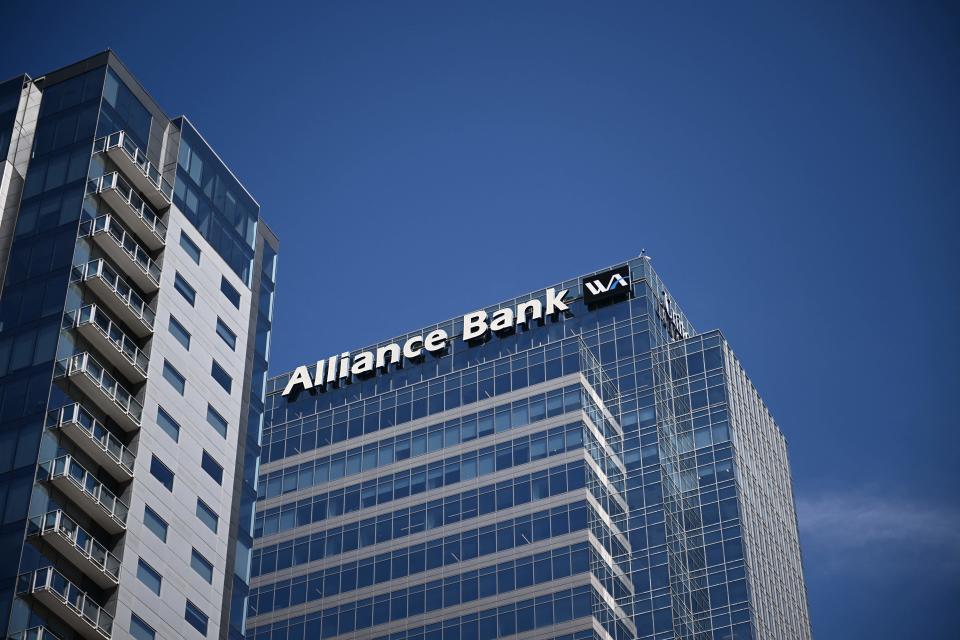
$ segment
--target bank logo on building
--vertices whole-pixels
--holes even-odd
[[[613,269],[582,279],[584,302],[590,304],[617,297],[625,297],[630,293],[629,278],[629,268],[627,264]]]

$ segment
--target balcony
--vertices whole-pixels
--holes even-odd
[[[16,592],[18,596],[31,596],[53,612],[67,624],[83,637],[89,640],[99,640],[111,638],[113,626],[113,616],[108,613],[87,594],[51,566],[18,575]]]
[[[148,253],[126,229],[115,216],[107,214],[94,219],[82,221],[78,237],[90,237],[96,245],[108,255],[114,263],[122,267],[126,276],[145,293],[152,294],[160,288],[161,267],[150,257]]]
[[[162,177],[158,168],[151,163],[130,136],[123,131],[118,131],[106,136],[94,140],[94,153],[104,153],[113,161],[140,192],[144,194],[153,206],[161,209],[170,205],[172,200],[173,186]]]
[[[131,381],[138,384],[146,380],[149,363],[149,358],[139,347],[107,314],[101,307],[91,304],[65,313],[62,328],[75,330],[97,348],[107,361],[122,372]]]
[[[124,388],[86,351],[57,361],[55,365],[54,379],[60,381],[69,381],[76,385],[96,406],[114,419],[120,427],[127,431],[134,431],[140,427],[143,406],[129,391]]]
[[[157,213],[139,194],[125,178],[116,171],[88,181],[86,189],[86,195],[98,194],[111,209],[152,251],[164,247],[167,228]]]
[[[115,479],[119,482],[129,481],[134,475],[135,454],[129,449],[99,421],[78,402],[47,412],[46,428],[57,429]]]
[[[10,634],[7,636],[8,640],[63,640],[44,626],[37,626],[25,630]]]
[[[70,455],[65,455],[40,464],[40,479],[48,482],[66,495],[109,533],[118,534],[124,531],[129,507],[121,501],[87,470]]]
[[[73,267],[71,282],[84,282],[96,294],[103,304],[115,317],[126,325],[136,337],[141,338],[152,335],[155,319],[155,311],[145,302],[143,298],[118,272],[111,264],[101,259]]]
[[[28,522],[27,535],[30,539],[46,543],[103,589],[118,586],[121,564],[120,559],[111,553],[108,549],[60,509],[32,518]]]

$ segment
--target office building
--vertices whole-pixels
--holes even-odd
[[[248,615],[250,640],[352,639],[437,640],[518,637],[533,639],[809,639],[810,628],[785,439],[720,331],[696,332],[644,255],[621,265],[545,288],[354,352],[304,344],[305,365],[268,381]]]
[[[110,51],[35,78],[23,75],[0,84],[0,456],[0,623],[7,638],[23,640],[138,638],[243,638],[257,466],[274,290],[277,240],[259,217],[259,206],[186,117],[169,118]]]

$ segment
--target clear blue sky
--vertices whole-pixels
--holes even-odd
[[[722,327],[790,441],[814,631],[818,639],[959,638],[960,566],[960,439],[956,414],[960,272],[955,257],[960,209],[960,23],[958,6],[923,2],[717,3],[665,7],[658,3],[315,3],[301,7],[278,1],[229,7],[176,2],[95,4],[5,1],[0,9],[0,77],[47,71],[111,46],[171,115],[186,113],[255,195],[282,243],[272,371],[401,333],[646,251],[697,328]]]

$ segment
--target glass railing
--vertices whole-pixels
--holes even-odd
[[[86,220],[81,223],[78,235],[82,237],[95,235],[102,232],[106,232],[111,236],[118,246],[122,248],[141,270],[145,274],[159,287],[161,276],[161,266],[154,261],[143,247],[136,241],[135,237],[124,228],[117,218],[108,214],[90,220]]]
[[[122,149],[129,159],[137,166],[140,171],[163,195],[167,202],[172,201],[173,185],[163,178],[158,168],[149,161],[144,153],[124,131],[118,131],[106,136],[94,140],[94,153],[108,151],[117,148]]]
[[[132,210],[161,241],[165,241],[167,227],[156,212],[129,183],[126,179],[117,172],[111,172],[100,177],[89,180],[87,184],[87,195],[103,192],[114,188]]]
[[[44,627],[38,626],[14,633],[13,633],[8,636],[9,640],[62,640],[62,638]]]
[[[45,567],[32,572],[25,573],[18,576],[17,587],[17,594],[35,594],[41,592],[48,592],[56,596],[61,603],[70,609],[103,635],[108,638],[112,635],[113,617],[77,586],[52,567]]]
[[[132,339],[128,337],[103,309],[94,304],[91,304],[65,313],[63,328],[79,328],[83,326],[91,325],[119,351],[125,359],[146,377],[150,360]]]
[[[61,478],[67,479],[80,489],[107,512],[115,521],[124,526],[128,515],[128,506],[118,498],[69,454],[54,459],[41,463],[40,467],[46,471],[47,479],[51,481]]]
[[[47,428],[60,428],[68,424],[77,425],[102,450],[131,475],[133,474],[136,455],[121,443],[118,438],[107,430],[105,426],[86,409],[78,403],[73,403],[48,412],[46,422]]]
[[[57,361],[55,365],[54,378],[67,377],[77,373],[82,373],[97,385],[104,394],[109,398],[139,425],[142,417],[143,405],[112,376],[87,352],[82,352]]]
[[[89,560],[114,581],[118,581],[121,565],[120,559],[115,556],[102,544],[76,522],[61,510],[56,510],[30,519],[28,523],[28,535],[37,535],[41,536],[55,534],[64,538],[72,544],[76,550]]]
[[[142,296],[108,263],[102,259],[97,259],[82,265],[74,266],[72,281],[85,281],[95,277],[101,278],[127,306],[131,312],[152,329],[155,321],[155,311],[147,305]]]

